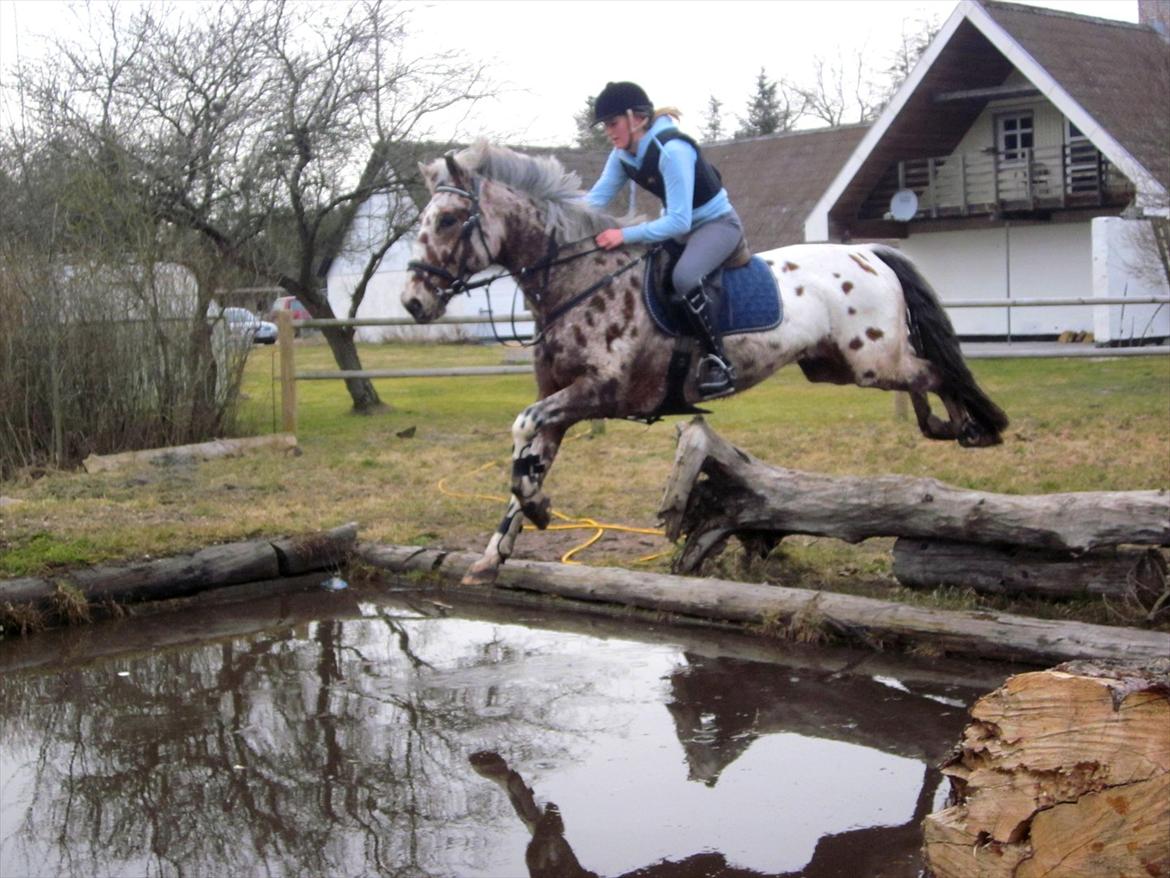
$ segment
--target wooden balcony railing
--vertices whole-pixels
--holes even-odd
[[[1030,211],[1126,204],[1134,193],[1132,184],[1091,144],[1074,142],[1060,146],[1023,149],[1007,153],[990,151],[906,160],[892,165],[861,208],[861,219],[887,219],[891,195],[902,189],[911,189],[918,197],[918,211],[913,220],[985,215],[1013,211]]]

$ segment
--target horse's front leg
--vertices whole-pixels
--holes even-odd
[[[541,489],[567,428],[580,421],[605,416],[598,402],[598,396],[592,384],[577,384],[561,390],[526,408],[515,420],[512,428],[513,442],[512,496],[504,516],[481,558],[470,566],[463,579],[464,584],[485,584],[494,581],[503,562],[511,555],[525,515],[542,529],[548,525],[551,515],[551,503]]]
[[[512,480],[512,494],[505,512],[482,557],[471,565],[462,579],[464,584],[488,584],[494,581],[502,564],[511,556],[525,516],[542,529],[547,526],[551,517],[551,503],[541,490],[544,478],[554,460],[567,427],[559,424],[540,429],[532,436],[523,430],[532,420],[524,420],[530,411],[526,409],[514,425],[514,438]]]

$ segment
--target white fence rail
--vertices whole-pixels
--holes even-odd
[[[375,379],[485,376],[532,373],[532,365],[436,368],[432,369],[384,369],[296,371],[293,340],[296,329],[353,326],[418,326],[414,318],[313,319],[294,321],[289,312],[281,312],[278,316],[282,395],[282,423],[285,432],[296,433],[296,382],[300,380]],[[1039,349],[1032,347],[1013,350],[1010,342],[996,350],[963,350],[967,359],[1120,357],[1170,355],[1170,345],[1150,345],[1122,347]],[[1077,297],[981,300],[964,299],[945,302],[945,308],[1012,308],[1086,305],[1091,306],[1118,306],[1144,304],[1170,305],[1170,296],[1142,296],[1138,297]],[[481,316],[451,316],[434,320],[432,324],[485,324],[491,322]],[[516,323],[534,320],[533,314],[515,314]]]

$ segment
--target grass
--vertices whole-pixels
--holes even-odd
[[[188,465],[150,465],[114,473],[55,472],[0,484],[0,494],[14,501],[0,508],[0,577],[39,575],[93,563],[193,551],[213,543],[318,530],[356,519],[362,540],[479,550],[501,515],[508,482],[511,422],[535,396],[530,375],[492,377],[396,379],[375,382],[390,411],[373,416],[355,416],[341,381],[299,382],[299,456],[259,455]],[[763,460],[786,467],[842,474],[894,473],[930,476],[962,487],[1010,493],[1170,488],[1170,363],[1164,357],[1090,360],[998,360],[971,364],[982,384],[1013,418],[1002,447],[974,450],[922,439],[911,421],[896,419],[891,394],[807,383],[794,367],[740,397],[714,402],[709,420],[722,435]],[[587,424],[573,429],[545,486],[560,513],[640,528],[656,527],[656,510],[674,457],[675,418],[650,426],[610,421],[603,435],[590,438]],[[889,596],[943,606],[956,604],[954,594],[909,595],[889,579],[888,542],[874,539],[854,548],[834,541],[790,538],[770,558],[750,562],[730,548],[711,570],[719,575]],[[494,345],[362,345],[362,363],[371,368],[500,364],[506,352]],[[279,429],[276,352],[257,347],[248,364],[242,422],[248,432],[263,433]],[[603,539],[575,557],[586,562],[668,570],[672,548],[662,537],[608,531]],[[595,533],[593,528],[524,532],[518,546],[520,556],[557,558]],[[316,339],[304,339],[297,346],[297,369],[334,369],[328,349]],[[1050,611],[1103,622],[1095,606],[1065,606]],[[637,559],[666,552],[648,563]]]

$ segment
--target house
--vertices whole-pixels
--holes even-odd
[[[1162,0],[1139,0],[1142,22],[1130,24],[988,0],[963,0],[943,26],[908,79],[864,135],[805,220],[806,240],[896,239],[946,300],[1167,295],[1165,220],[1170,214],[1170,6]],[[1170,309],[1163,305],[951,309],[960,336],[1053,336],[1065,330],[1092,331],[1100,344],[1170,336]]]
[[[750,247],[758,253],[805,241],[885,240],[914,258],[944,301],[1163,296],[1169,294],[1166,222],[1170,208],[1170,4],[1163,0],[1139,0],[1142,23],[1131,24],[989,0],[962,0],[882,114],[872,123],[793,132],[703,146],[738,208]],[[1120,343],[1170,337],[1170,306],[1148,305],[953,308],[949,312],[960,336],[972,338],[1054,337],[1068,330],[1094,333],[1098,343]],[[357,316],[406,316],[398,301],[411,251],[406,238],[387,254]],[[354,257],[336,259],[327,277],[335,313],[345,313],[371,237],[369,219],[360,214],[348,234],[346,248]],[[604,164],[604,150],[517,148],[531,154],[551,151],[588,186]],[[492,337],[491,328],[360,328],[359,339],[368,340],[395,335]],[[523,305],[509,278],[493,283],[490,309],[499,316]],[[485,315],[489,307],[485,292],[452,300],[448,314]],[[638,193],[636,211],[649,215],[659,208],[653,197]],[[362,211],[387,210],[387,206],[369,202]],[[610,209],[625,214],[623,202]]]

